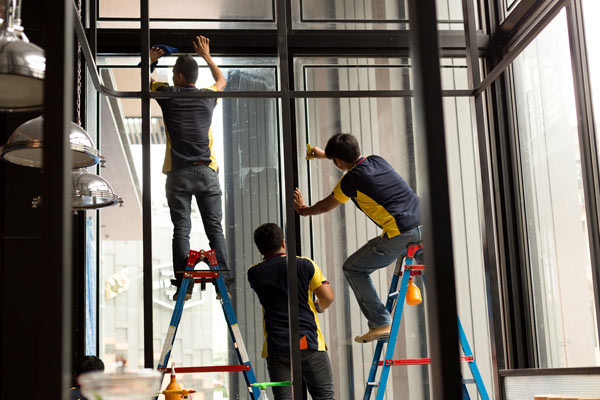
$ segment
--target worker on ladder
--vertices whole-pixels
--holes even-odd
[[[263,261],[250,267],[248,274],[249,284],[256,293],[263,308],[263,323],[265,338],[262,354],[267,360],[267,365],[271,381],[287,381],[291,380],[289,334],[287,259],[283,230],[275,223],[266,223],[255,229],[254,240],[259,251],[263,256]],[[317,265],[311,259],[297,256],[298,288],[298,297],[300,332],[301,365],[302,375],[313,400],[334,400],[333,374],[325,342],[321,330],[317,313],[321,313],[330,306],[334,299],[333,291]],[[273,386],[275,400],[292,400],[292,391],[290,386]],[[317,297],[313,301],[313,293]]]
[[[384,158],[376,155],[362,156],[357,139],[349,134],[338,133],[330,138],[324,150],[309,146],[307,158],[331,159],[337,168],[345,172],[330,195],[311,206],[307,206],[300,191],[296,189],[294,193],[294,203],[296,211],[302,216],[318,215],[329,211],[351,199],[365,214],[383,230],[383,234],[370,240],[347,259],[343,266],[345,276],[355,295],[362,312],[368,320],[369,332],[354,338],[356,342],[365,343],[389,337],[391,326],[391,316],[381,301],[370,277],[375,270],[389,266],[405,251],[409,243],[417,243],[421,241],[419,198],[405,181]]]
[[[219,270],[227,269],[227,250],[221,222],[222,218],[221,192],[218,174],[218,168],[212,147],[213,140],[211,127],[213,112],[218,100],[214,97],[172,97],[156,99],[162,110],[166,131],[166,152],[162,171],[167,175],[165,188],[167,200],[174,229],[172,247],[175,278],[172,282],[177,289],[172,300],[177,299],[182,281],[181,272],[185,270],[190,246],[189,242],[191,227],[191,198],[195,197],[211,249],[215,249]],[[194,58],[188,55],[183,55],[178,57],[173,68],[173,87],[165,82],[154,81],[151,76],[151,90],[157,92],[170,92],[187,93],[201,91],[215,92],[224,90],[227,80],[210,56],[209,39],[201,35],[195,37],[192,43],[197,55],[205,60],[215,81],[212,85],[204,89],[199,89],[195,86],[198,75],[198,65]],[[162,45],[152,47],[150,53],[150,61],[152,65],[171,48]],[[194,286],[191,281],[185,294],[185,301],[190,298]],[[226,284],[231,284],[233,278],[226,278]]]

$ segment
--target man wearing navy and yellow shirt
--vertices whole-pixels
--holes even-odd
[[[369,332],[355,338],[355,342],[364,343],[388,337],[391,326],[391,316],[381,301],[370,277],[371,273],[394,262],[407,247],[408,243],[421,241],[419,198],[402,178],[384,158],[375,155],[361,156],[358,142],[355,137],[349,134],[337,134],[330,138],[324,151],[314,146],[310,155],[315,158],[330,159],[338,169],[346,172],[339,181],[329,196],[311,206],[306,206],[300,191],[296,189],[294,195],[294,202],[296,210],[301,216],[316,215],[327,212],[350,200],[376,224],[383,230],[382,234],[370,240],[347,259],[343,266],[345,276],[356,297],[361,310],[368,320]]]
[[[263,323],[265,339],[261,356],[266,357],[270,381],[290,381],[288,297],[287,258],[283,231],[277,224],[267,223],[258,227],[254,233],[254,240],[259,252],[264,256],[263,261],[251,267],[248,271],[248,278],[250,285],[257,295],[263,308]],[[316,400],[334,400],[333,376],[325,342],[320,327],[317,313],[322,312],[333,302],[334,296],[331,287],[319,268],[312,260],[302,257],[297,257],[299,321],[300,331],[301,364],[302,374],[312,398]],[[291,387],[273,387],[276,400],[292,399]],[[317,299],[313,301],[313,293]]]
[[[197,97],[174,97],[156,100],[162,109],[166,132],[167,147],[163,167],[163,173],[167,174],[166,187],[166,195],[174,228],[173,237],[173,264],[175,275],[173,282],[177,290],[172,300],[177,299],[182,278],[177,272],[185,269],[190,246],[189,239],[191,228],[191,199],[193,195],[196,199],[210,247],[215,250],[220,269],[225,269],[227,265],[227,251],[221,222],[222,218],[221,191],[218,176],[218,168],[212,149],[213,140],[211,127],[213,111],[217,102],[217,98]],[[197,36],[193,42],[196,53],[205,60],[215,81],[213,85],[205,89],[197,89],[195,85],[198,75],[198,65],[192,56],[179,56],[173,68],[173,86],[152,80],[152,91],[171,92],[222,91],[226,85],[226,80],[222,73],[210,56],[209,39],[203,36]],[[161,48],[153,47],[150,52],[150,60],[153,64],[165,52]],[[191,298],[193,283],[189,284],[185,299]]]

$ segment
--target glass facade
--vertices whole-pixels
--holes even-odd
[[[511,72],[517,132],[514,145],[521,192],[528,271],[538,367],[544,368],[597,366],[600,360],[592,270],[573,89],[566,16],[564,10],[513,63]],[[119,359],[127,359],[130,366],[143,368],[142,223],[142,150],[140,100],[100,97],[97,111],[100,150],[110,162],[100,171],[124,200],[124,207],[104,210],[99,219],[89,217],[88,258],[98,249],[99,278],[97,289],[91,278],[87,290],[89,327],[85,348],[100,355],[111,372]],[[269,381],[265,361],[259,356],[264,338],[261,306],[246,280],[247,268],[261,260],[252,240],[253,229],[265,222],[283,223],[281,108],[277,99],[227,98],[219,100],[213,119],[214,144],[222,192],[223,222],[230,262],[236,278],[231,294],[243,337],[258,381]],[[445,97],[443,101],[458,313],[489,392],[494,393],[495,370],[490,328],[489,276],[484,267],[484,223],[479,146],[484,134],[476,130],[472,97]],[[414,107],[411,97],[373,98],[299,98],[294,100],[298,185],[310,205],[329,194],[342,174],[328,161],[305,161],[306,143],[323,146],[332,134],[345,131],[358,137],[363,154],[378,154],[388,160],[418,194],[422,184],[417,166],[413,120]],[[375,345],[354,343],[351,338],[369,329],[340,268],[347,256],[382,231],[354,206],[346,205],[320,216],[300,219],[300,255],[314,259],[331,283],[337,299],[320,319],[333,367],[336,398],[362,398]],[[413,77],[410,58],[310,56],[293,58],[292,78],[297,91],[411,90]],[[165,128],[157,102],[151,100],[153,332],[154,360],[158,360],[173,308],[171,237],[172,229],[161,170],[166,141]],[[238,363],[213,286],[202,292],[197,284],[191,300],[187,302],[171,357],[177,366],[221,365]],[[292,1],[293,29],[320,30],[409,30],[406,2],[345,0],[333,2]],[[168,5],[150,1],[151,28],[204,27],[219,29],[275,28],[273,2],[260,0],[232,1],[222,0],[201,11],[183,1]],[[277,91],[279,74],[276,57],[223,57],[215,59],[228,79],[227,91]],[[247,391],[242,374],[216,373],[180,375],[178,380],[207,399],[237,399]],[[426,306],[406,307],[394,358],[428,357]],[[426,365],[393,368],[385,398],[425,399],[431,397],[430,372]],[[105,86],[118,91],[140,90],[138,57],[114,56],[97,60]],[[139,28],[139,3],[118,9],[113,1],[99,1],[100,27]],[[467,61],[459,56],[441,58],[442,90],[469,90]],[[438,30],[463,30],[461,0],[437,0]],[[197,208],[193,205],[191,249],[209,249]],[[595,26],[586,24],[593,95],[599,93],[594,66],[600,65],[588,37],[595,37]],[[387,293],[393,269],[389,267],[372,274],[378,293]],[[155,77],[169,82],[175,57],[162,58]],[[210,71],[200,62],[199,87],[212,84]],[[587,16],[595,11],[594,1],[582,0]],[[89,279],[94,276],[96,265],[92,262],[86,266]],[[427,300],[425,281],[419,279],[417,283]],[[98,329],[91,323],[96,312],[100,315]],[[93,309],[96,290],[100,300],[97,311]],[[517,1],[505,1],[506,9],[513,9]],[[467,367],[463,366],[463,376],[471,377]],[[470,396],[477,397],[475,388],[469,388]]]
[[[566,14],[564,9],[515,61],[513,66],[519,149],[526,230],[533,299],[539,367],[547,368],[597,366],[600,361],[589,244],[586,212],[583,190],[581,163]]]

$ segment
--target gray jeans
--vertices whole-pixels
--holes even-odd
[[[301,366],[303,379],[313,400],[334,400],[334,395],[333,375],[331,367],[330,360],[326,351],[318,351],[311,349],[301,350]],[[275,355],[267,357],[267,363],[270,379],[273,382],[287,381],[291,380],[289,355]],[[288,386],[273,387],[273,391],[275,400],[292,400],[292,388]]]
[[[409,243],[417,243],[421,241],[421,225],[409,231],[405,232],[390,239],[386,236],[373,238],[349,257],[343,265],[343,271],[347,280],[355,295],[362,312],[367,319],[369,328],[374,328],[391,325],[391,317],[381,300],[371,279],[370,274],[377,270],[388,266],[396,260],[406,249]]]
[[[221,223],[222,217],[221,197],[222,195],[217,172],[205,165],[193,165],[183,169],[169,172],[166,181],[166,195],[172,222],[174,227],[172,247],[173,251],[173,261],[174,273],[185,269],[190,248],[191,214],[191,198],[195,197],[210,247],[215,250],[220,269],[227,269],[227,252],[225,240]],[[180,286],[183,277],[179,274],[175,274],[176,280],[175,286]],[[187,290],[191,293],[192,281]]]

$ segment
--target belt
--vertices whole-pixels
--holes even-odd
[[[196,165],[203,165],[207,166],[211,163],[207,161],[198,160],[200,161],[194,161],[193,164]]]

